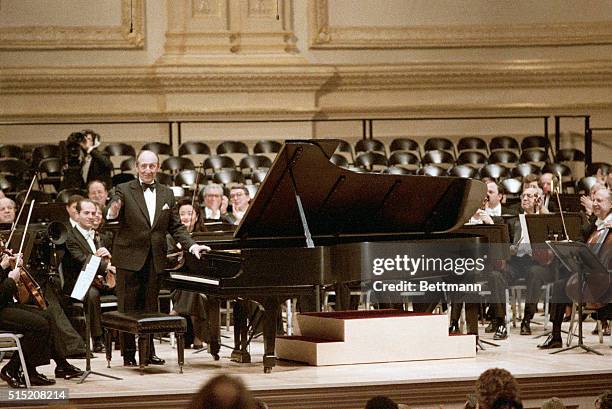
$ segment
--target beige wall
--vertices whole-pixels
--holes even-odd
[[[612,125],[612,3],[604,0],[575,1],[553,0],[509,2],[501,0],[431,1],[377,0],[158,0],[54,0],[46,1],[2,0],[0,7],[0,114],[3,121],[25,121],[194,120],[283,119],[519,115],[590,114],[592,126]],[[183,140],[195,138],[216,141],[224,138],[299,137],[324,136],[361,137],[361,121],[348,122],[290,123],[186,124],[182,127]],[[447,136],[542,133],[541,120],[499,121],[390,121],[374,123],[374,135]],[[0,126],[0,142],[40,142],[63,139],[75,127],[43,125],[30,127]],[[102,132],[105,140],[168,140],[168,125],[89,125]],[[595,160],[609,160],[611,151],[608,133],[596,133]],[[563,120],[564,131],[583,132],[581,120]],[[178,141],[176,124],[173,128],[175,145]],[[581,143],[567,139],[564,143]]]

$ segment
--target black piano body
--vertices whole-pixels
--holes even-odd
[[[186,254],[186,273],[175,272],[167,281],[167,287],[204,293],[208,298],[211,338],[210,353],[218,360],[219,342],[219,300],[230,298],[256,301],[263,307],[264,371],[270,372],[276,361],[274,350],[277,314],[284,300],[302,295],[318,294],[318,287],[360,281],[370,259],[378,254],[402,253],[409,250],[409,243],[434,241],[477,246],[480,238],[450,233],[464,224],[481,204],[486,193],[485,185],[478,181],[460,178],[357,173],[338,167],[329,161],[338,143],[333,140],[310,140],[306,141],[287,141],[279,153],[240,224],[231,238],[226,234],[195,233],[193,238],[212,247],[212,251],[199,260]],[[340,305],[348,300],[348,294],[338,294]],[[245,354],[244,350],[234,350],[236,355]]]

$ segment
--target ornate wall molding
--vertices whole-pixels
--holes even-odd
[[[575,45],[612,44],[612,21],[574,22],[551,24],[474,25],[446,26],[358,26],[336,27],[329,24],[329,0],[309,0],[309,39],[310,47],[316,49],[381,49],[438,48],[492,47],[570,46]]]
[[[74,49],[118,49],[143,48],[145,36],[144,28],[145,10],[144,0],[121,0],[121,24],[116,26],[82,26],[78,27],[62,26],[25,26],[0,28],[0,50]]]

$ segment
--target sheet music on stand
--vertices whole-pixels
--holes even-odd
[[[95,277],[99,267],[102,258],[91,254],[87,259],[81,271],[71,294],[71,298],[81,301],[83,301]]]

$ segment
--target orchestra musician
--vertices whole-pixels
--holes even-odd
[[[16,205],[14,201],[9,198],[4,197],[0,199],[0,224],[12,224],[16,217]]]
[[[48,378],[44,375],[37,372],[36,367],[48,364],[51,357],[56,362],[55,377],[68,379],[79,376],[84,372],[67,362],[59,345],[62,341],[52,314],[33,305],[18,304],[14,302],[14,297],[20,284],[20,273],[19,268],[11,269],[11,263],[15,263],[15,257],[5,254],[1,257],[0,266],[0,327],[9,331],[23,334],[21,344],[26,362],[29,379],[32,385],[41,386],[47,386],[55,384],[55,380]],[[0,371],[0,378],[13,388],[25,387],[25,380],[18,354],[13,354],[10,360]]]
[[[120,312],[139,311],[157,311],[159,289],[166,265],[167,244],[166,237],[168,233],[187,250],[199,258],[201,252],[211,250],[206,246],[197,244],[190,236],[181,222],[175,208],[175,201],[173,193],[168,187],[156,182],[156,175],[160,168],[159,157],[154,152],[145,150],[139,153],[136,160],[137,179],[117,186],[109,204],[107,212],[107,220],[118,220],[120,227],[116,234],[112,251],[114,263],[117,267],[117,285],[116,290]],[[135,352],[136,348],[134,336],[129,334],[123,334],[123,340],[121,344],[125,366],[136,366]],[[156,356],[152,339],[150,339],[150,355],[147,363],[161,365],[166,362]]]
[[[228,213],[227,217],[232,224],[239,224],[247,209],[249,205],[250,201],[250,195],[248,189],[242,184],[235,184],[230,189],[230,202],[232,206],[232,210],[231,213]]]
[[[193,344],[194,349],[201,349],[203,341],[208,342],[206,322],[206,308],[204,295],[189,291],[175,290],[173,294],[173,309],[169,314],[188,316],[191,322],[192,334],[186,334],[186,345]],[[176,202],[181,223],[184,225],[189,233],[202,230],[201,219],[201,212],[199,206],[192,206],[190,199],[183,199]],[[172,237],[168,235],[168,247],[171,252],[182,249],[180,243],[176,243]],[[184,253],[180,252],[178,262],[182,259]],[[193,343],[188,341],[193,334]]]
[[[81,271],[89,256],[94,255],[102,257],[94,283],[90,288],[86,298],[88,314],[87,318],[90,323],[94,352],[103,352],[104,348],[102,337],[101,314],[100,295],[104,292],[104,283],[108,274],[114,275],[117,271],[111,263],[111,254],[107,248],[102,245],[97,237],[94,227],[98,212],[96,205],[91,199],[83,199],[77,204],[78,218],[78,224],[73,228],[68,230],[66,242],[66,250],[62,262],[64,277],[64,292],[68,297],[72,292]]]

